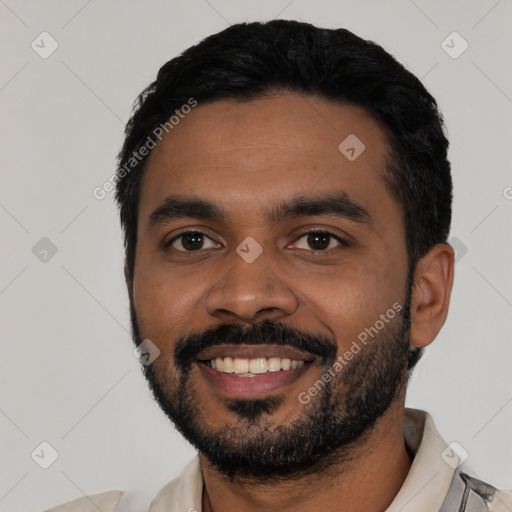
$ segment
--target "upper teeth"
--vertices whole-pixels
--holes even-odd
[[[270,357],[272,358],[256,358],[250,359],[226,357],[218,357],[209,361],[212,368],[227,373],[244,374],[260,374],[268,372],[273,372],[298,368],[304,366],[304,360],[292,360],[288,358]]]

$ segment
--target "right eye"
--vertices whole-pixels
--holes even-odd
[[[171,247],[176,250],[182,252],[190,252],[197,251],[204,248],[204,244],[208,239],[213,244],[218,244],[201,231],[186,231],[174,237],[166,243],[166,248]],[[215,246],[205,248],[214,248]]]

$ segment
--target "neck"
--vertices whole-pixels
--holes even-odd
[[[326,512],[333,511],[354,512],[362,510],[366,512],[381,512],[389,506],[400,489],[409,471],[412,460],[405,446],[403,425],[404,409],[403,401],[392,405],[365,440],[351,449],[350,456],[339,456],[339,462],[334,462],[328,472],[321,475],[310,474],[293,479],[265,482],[231,481],[210,466],[204,457],[200,456],[202,470],[205,484],[203,494],[203,512],[274,512],[295,512],[298,508],[312,512]]]

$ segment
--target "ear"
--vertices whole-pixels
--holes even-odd
[[[411,321],[410,344],[416,347],[425,347],[433,341],[439,332],[447,317],[454,275],[454,249],[448,244],[437,244],[423,257],[419,261],[415,269],[411,306]]]

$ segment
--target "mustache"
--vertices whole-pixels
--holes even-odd
[[[197,359],[198,354],[204,350],[220,344],[231,344],[236,345],[245,344],[249,345],[270,344],[295,348],[307,352],[321,359],[323,368],[330,368],[336,359],[337,351],[337,345],[333,339],[323,335],[314,334],[308,331],[300,331],[289,326],[269,320],[265,320],[245,328],[238,324],[224,324],[213,327],[201,333],[194,333],[179,339],[175,347],[174,354],[176,365],[184,372],[188,371],[190,367]]]

